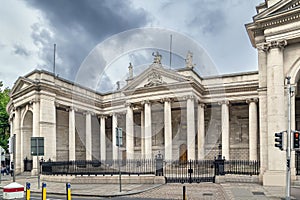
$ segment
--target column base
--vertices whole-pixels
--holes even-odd
[[[278,186],[285,187],[286,185],[286,172],[282,170],[267,170],[263,175],[263,185],[266,186]]]
[[[32,169],[31,172],[32,177],[33,176],[38,175],[38,170],[36,169]]]

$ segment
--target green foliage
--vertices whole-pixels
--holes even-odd
[[[6,111],[6,107],[10,99],[9,96],[10,89],[8,88],[2,89],[3,85],[2,81],[0,81],[0,146],[1,146],[5,149],[7,149],[8,145],[9,131],[10,127],[9,120],[9,116],[7,112]]]

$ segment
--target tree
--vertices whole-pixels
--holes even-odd
[[[9,97],[10,89],[8,88],[2,89],[3,85],[2,81],[0,81],[0,146],[6,150],[7,150],[8,146],[9,132],[10,131],[9,116],[7,112],[6,111],[6,107],[10,99]]]

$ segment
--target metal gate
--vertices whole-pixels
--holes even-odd
[[[215,167],[214,160],[197,160],[183,161],[177,160],[175,161],[165,162],[165,165],[163,169],[164,171],[163,173],[166,179],[167,184],[168,183],[191,183],[210,182],[214,182],[215,180]]]

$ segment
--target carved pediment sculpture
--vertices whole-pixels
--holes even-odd
[[[151,72],[153,73],[149,74],[148,79],[148,83],[143,86],[145,87],[149,87],[161,85],[165,83],[166,82],[163,82],[161,75],[157,72]]]

